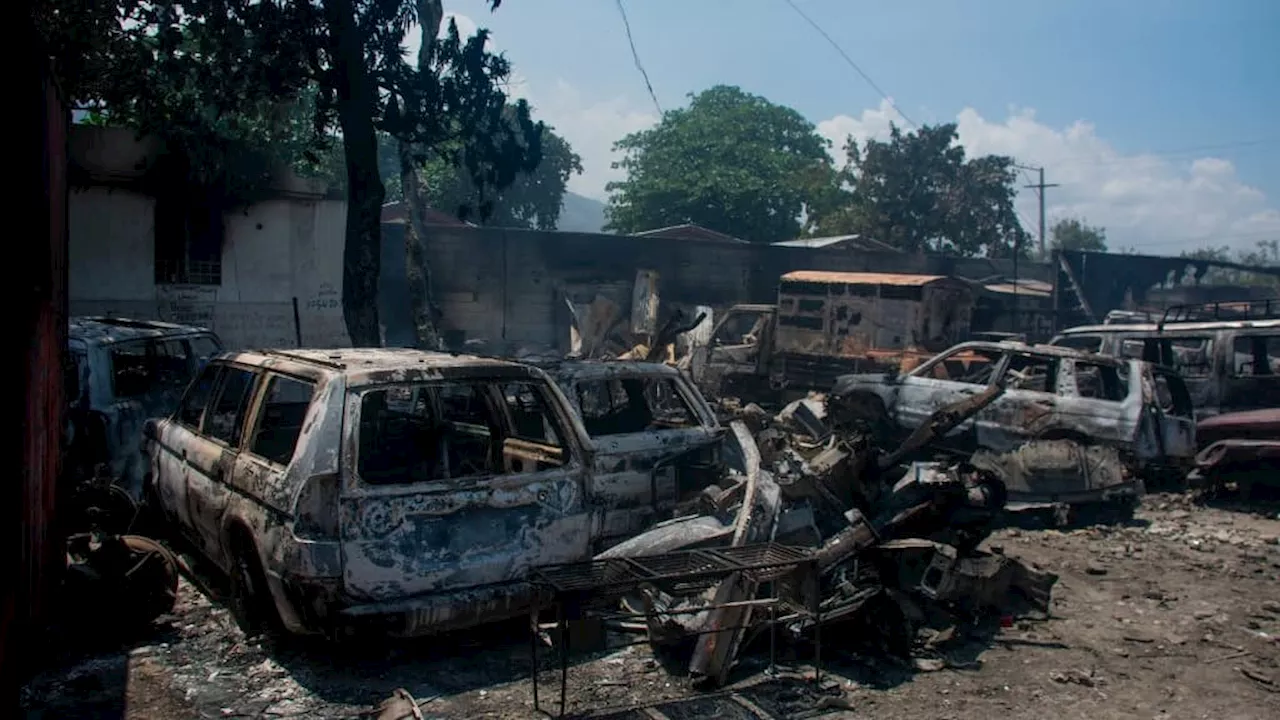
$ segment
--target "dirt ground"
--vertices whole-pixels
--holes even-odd
[[[814,693],[808,664],[768,673],[767,649],[744,656],[726,691],[700,694],[661,667],[643,644],[570,660],[568,712],[606,714],[605,709],[656,705],[666,717],[777,718],[830,713],[829,717],[924,718],[1213,718],[1280,718],[1280,515],[1276,508],[1202,507],[1181,496],[1147,496],[1135,523],[1067,531],[1001,530],[986,543],[1059,574],[1050,618],[971,632],[949,644],[944,661],[918,668],[850,654],[834,631],[824,638],[825,687]],[[420,700],[425,717],[533,718],[528,634],[518,622],[409,643],[337,648],[313,642],[273,648],[245,638],[225,609],[184,581],[175,614],[161,619],[153,636],[130,645],[74,655],[55,650],[56,660],[25,688],[22,700],[28,718],[349,718],[363,715],[399,687]],[[542,708],[555,710],[560,680],[548,650],[540,684]],[[644,718],[643,711],[621,709],[609,718]],[[797,648],[791,657],[807,663],[810,649]],[[51,636],[51,649],[64,645]]]

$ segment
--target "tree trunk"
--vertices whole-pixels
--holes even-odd
[[[373,121],[375,94],[364,62],[363,41],[356,23],[353,0],[323,0],[329,29],[347,174],[348,196],[343,263],[343,316],[354,347],[376,347],[382,344],[378,309],[381,239],[381,213],[385,192],[379,173],[376,132]]]
[[[399,148],[402,194],[406,203],[410,222],[405,232],[406,274],[417,348],[427,350],[442,350],[443,346],[438,333],[438,323],[441,314],[433,300],[430,266],[426,257],[426,239],[425,204],[409,144],[401,141]]]
[[[399,144],[402,195],[406,205],[409,224],[405,233],[406,275],[417,347],[431,351],[444,349],[438,331],[441,313],[435,302],[432,290],[431,271],[426,255],[427,232],[425,195],[419,179],[411,145],[401,140]],[[421,37],[418,59],[418,72],[431,72],[431,56],[443,17],[441,0],[418,0],[418,15]]]

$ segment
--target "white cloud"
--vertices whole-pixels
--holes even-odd
[[[1060,130],[1038,122],[1033,109],[1013,109],[1003,122],[989,121],[969,107],[956,116],[960,140],[971,154],[1004,154],[1025,165],[1046,167],[1046,181],[1061,185],[1047,190],[1047,223],[1070,215],[1107,229],[1109,245],[1114,249],[1130,246],[1142,253],[1172,254],[1209,245],[1252,249],[1257,241],[1280,236],[1280,213],[1260,191],[1241,182],[1231,161],[1216,157],[1165,157],[1147,154],[1124,155],[1098,136],[1094,126],[1082,120]],[[536,118],[554,127],[582,158],[584,172],[570,179],[569,190],[604,201],[606,184],[624,176],[610,165],[617,159],[611,145],[625,135],[654,125],[657,115],[624,95],[603,99],[588,98],[561,78],[550,87],[533,87],[516,72],[506,88],[510,95],[530,101]],[[833,142],[832,155],[843,164],[845,139],[851,135],[859,141],[888,136],[891,121],[906,124],[889,101],[856,116],[840,115],[817,123],[818,131]],[[1022,189],[1016,203],[1021,216],[1033,235],[1039,210],[1035,192]],[[465,38],[475,33],[478,23],[464,14],[446,13],[444,28],[452,17]],[[415,27],[405,37],[412,58],[416,60],[417,32]],[[501,51],[500,38],[490,37],[488,49]],[[1035,181],[1027,172],[1020,185]]]
[[[1207,246],[1252,249],[1257,241],[1280,236],[1280,211],[1270,205],[1263,193],[1241,181],[1232,162],[1218,157],[1174,157],[1146,154],[1124,155],[1098,136],[1094,125],[1081,121],[1059,130],[1038,122],[1032,109],[1015,109],[1004,122],[991,122],[969,107],[956,116],[960,140],[970,154],[1001,154],[1015,157],[1021,164],[1046,167],[1046,182],[1061,184],[1047,190],[1047,224],[1066,216],[1080,217],[1107,230],[1109,245],[1114,249],[1129,246],[1142,253],[1167,254]],[[833,154],[843,163],[843,142],[849,134],[861,141],[888,136],[890,119],[902,121],[885,101],[878,108],[865,110],[857,117],[841,115],[819,123],[819,132],[833,141]],[[1034,191],[1020,190],[1017,207],[1033,234],[1039,205]],[[1035,182],[1028,172],[1020,184]]]
[[[558,80],[550,92],[543,92],[535,88],[526,96],[533,107],[535,118],[543,121],[554,128],[556,133],[565,138],[582,160],[584,172],[571,178],[568,184],[569,191],[602,200],[606,199],[605,187],[608,182],[623,179],[626,173],[610,166],[617,158],[612,149],[613,144],[627,134],[650,127],[658,121],[655,113],[638,110],[623,96],[595,102],[585,99],[580,92],[563,80]]]

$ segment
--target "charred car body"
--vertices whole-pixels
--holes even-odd
[[[1189,484],[1194,487],[1205,486],[1220,491],[1227,482],[1234,483],[1241,497],[1247,500],[1251,498],[1257,486],[1280,487],[1280,408],[1271,408],[1220,414],[1197,423],[1197,435],[1201,450],[1196,459],[1196,468],[1188,477]]]
[[[595,418],[579,397],[576,408],[542,369],[505,361],[412,350],[268,351],[226,355],[209,364],[188,390],[175,414],[148,425],[151,497],[166,517],[231,577],[246,616],[299,633],[329,632],[360,625],[395,634],[421,634],[509,617],[527,609],[532,591],[525,578],[534,566],[588,559],[598,548],[646,526],[701,490],[702,473],[665,472],[657,453],[631,452],[648,441],[686,434],[689,449],[698,450],[720,433],[704,402],[685,383],[671,382],[671,407],[683,408],[690,426],[657,429],[653,417],[639,430],[592,438],[578,413]],[[612,367],[569,374],[571,387],[614,376]]]
[[[674,367],[655,363],[632,361],[570,361],[539,365],[549,373],[565,395],[587,432],[597,499],[613,509],[607,511],[598,547],[611,545],[651,526],[661,511],[650,499],[673,495],[675,487],[701,487],[714,484],[720,474],[719,451],[725,432],[710,406],[694,386]]]
[[[66,376],[70,421],[69,463],[71,474],[85,481],[100,475],[136,499],[140,496],[145,469],[139,451],[144,421],[151,417],[166,415],[174,409],[183,392],[203,364],[223,350],[217,335],[205,329],[154,321],[99,317],[72,317],[68,330],[69,359]]]
[[[1011,502],[1073,502],[1142,494],[1142,479],[1185,473],[1195,453],[1195,421],[1185,385],[1174,371],[1147,363],[1088,354],[1064,348],[1008,342],[969,342],[952,347],[906,374],[851,375],[840,379],[828,400],[830,417],[839,422],[868,422],[878,433],[892,435],[913,432],[939,408],[976,394],[994,382],[1005,390],[976,416],[952,430],[938,445],[960,452],[986,451],[973,458],[1003,475]],[[1045,466],[1060,467],[1061,472],[1044,472]]]
[[[1118,323],[1070,328],[1053,339],[1050,344],[1126,358],[1141,359],[1166,365],[1177,370],[1185,380],[1198,416],[1207,417],[1223,412],[1280,407],[1280,319],[1270,319],[1152,323]]]

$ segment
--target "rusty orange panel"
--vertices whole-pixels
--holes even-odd
[[[836,284],[866,284],[916,286],[947,278],[941,275],[926,275],[891,273],[847,272],[801,270],[784,274],[781,279],[784,282],[806,282]]]

